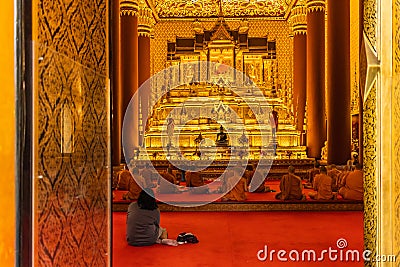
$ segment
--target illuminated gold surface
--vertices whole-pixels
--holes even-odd
[[[110,98],[108,72],[108,1],[74,0],[67,5],[55,3],[51,0],[37,0],[33,5],[35,6],[33,30],[34,48],[35,54],[32,60],[34,64],[33,87],[34,98],[33,125],[34,158],[33,165],[34,200],[32,204],[33,212],[33,236],[34,242],[33,251],[35,266],[110,266],[110,215],[109,210],[110,152],[109,141],[110,113],[109,102]]]
[[[0,34],[0,41],[1,45],[0,54],[0,79],[2,83],[1,96],[2,94],[2,102],[0,106],[0,123],[1,127],[0,150],[0,168],[2,173],[0,176],[0,219],[0,262],[1,266],[10,267],[14,266],[16,232],[15,185],[15,174],[16,164],[15,160],[16,154],[16,142],[15,129],[16,125],[15,108],[14,53],[14,5],[13,1],[0,1],[0,23],[2,27]]]
[[[399,266],[400,261],[399,254],[399,226],[400,222],[399,199],[399,188],[400,182],[398,157],[399,153],[399,57],[399,24],[398,20],[400,1],[382,0],[378,1],[364,1],[364,26],[366,42],[370,48],[367,52],[368,64],[366,91],[364,107],[364,130],[365,196],[365,213],[364,224],[365,244],[366,248],[372,250],[374,255],[397,255],[397,263],[385,262],[380,263],[368,262],[365,266]],[[392,43],[387,41],[393,39]]]
[[[206,118],[214,115],[201,112],[213,108],[215,101],[219,101],[225,107],[231,108],[244,122],[245,127],[249,140],[249,155],[252,159],[260,157],[258,147],[261,146],[261,141],[259,127],[253,113],[245,103],[241,103],[235,95],[227,89],[223,96],[218,93],[219,87],[204,84],[195,86],[181,86],[170,90],[169,94],[164,95],[153,107],[153,114],[148,121],[149,127],[146,133],[146,146],[149,153],[157,152],[159,156],[165,156],[163,149],[166,145],[166,119],[168,115],[173,109],[181,106],[193,92],[198,98],[203,97],[203,100],[193,103],[186,104],[185,108],[191,111],[191,116],[197,118],[201,114]],[[194,140],[201,131],[203,138],[215,140],[220,125],[214,121],[210,121],[206,119],[197,119],[187,122],[183,117],[181,121],[174,121],[176,131],[179,132],[179,137],[173,138],[172,142],[175,147],[181,147],[183,152],[187,155],[192,154],[195,150],[196,145]],[[292,151],[294,158],[299,154],[302,159],[305,155],[305,148],[300,146],[299,140],[300,136],[291,121],[285,120],[287,116],[287,109],[282,103],[281,99],[269,96],[268,90],[264,92],[269,100],[269,105],[274,105],[281,118],[278,133],[277,131],[278,149],[278,154],[283,156],[288,150]],[[241,128],[235,125],[240,122],[234,119],[227,124],[231,128],[230,135],[230,146],[241,146],[238,141],[243,131],[236,131]],[[231,120],[231,117],[227,118],[221,114],[215,115],[220,120]],[[269,127],[269,118],[265,117],[268,122],[263,122],[264,127]],[[268,107],[261,107],[264,111]],[[209,146],[214,146],[213,141]]]
[[[139,4],[137,0],[120,0],[120,15],[123,16],[136,16],[138,12],[139,8]]]
[[[253,37],[258,36],[268,36],[268,39],[272,40],[276,40],[277,60],[279,63],[279,75],[277,82],[281,84],[287,84],[287,89],[291,88],[292,72],[292,50],[293,40],[289,37],[290,31],[289,23],[286,21],[273,21],[251,20],[249,22],[249,36]],[[151,58],[152,62],[152,70],[154,74],[162,70],[166,67],[167,41],[175,40],[176,36],[183,37],[193,38],[194,33],[193,20],[191,21],[162,21],[157,23],[154,28],[155,37],[152,41],[151,46],[152,54]],[[232,29],[237,29],[240,25],[240,20],[235,19],[235,20],[226,19],[228,26]],[[212,29],[215,24],[215,20],[202,20],[201,25],[206,29]]]
[[[293,7],[290,17],[290,21],[293,32],[294,35],[301,34],[306,34],[307,32],[307,9],[305,5],[303,4],[297,4],[297,5]]]
[[[392,151],[394,160],[392,161],[393,179],[394,180],[392,194],[393,192],[392,202],[393,200],[393,217],[394,215],[393,229],[400,229],[400,161],[398,160],[400,157],[400,1],[398,0],[393,1],[393,29],[392,37],[393,39],[393,73],[392,96],[391,95],[392,103],[392,126],[393,124],[392,133]],[[394,231],[394,237],[393,250],[394,254],[398,255],[398,262],[400,262],[400,231]]]
[[[153,14],[151,9],[147,7],[140,6],[138,12],[138,32],[139,36],[150,37],[151,33],[153,29],[152,29],[155,23],[155,21],[153,17]]]
[[[380,191],[381,195],[379,200],[378,217],[379,221],[378,234],[378,252],[380,255],[387,254],[392,254],[397,255],[397,261],[395,266],[399,266],[400,262],[399,247],[399,229],[398,227],[400,219],[399,214],[399,200],[400,192],[398,191],[399,179],[398,164],[399,148],[399,137],[398,126],[400,115],[398,111],[399,107],[399,60],[399,43],[394,42],[399,40],[398,18],[399,12],[399,2],[395,3],[390,0],[381,0],[379,4],[381,16],[377,46],[378,50],[378,56],[381,61],[381,68],[380,73],[382,77],[380,87],[380,106],[378,106],[380,125],[378,128],[381,134],[379,139],[380,143],[379,155],[380,161],[379,171]],[[391,46],[385,42],[392,39],[393,37],[393,42]],[[387,135],[393,137],[386,140]]]
[[[222,1],[222,11],[225,17],[235,17],[254,16],[272,18],[284,18],[295,1],[289,0],[277,0],[273,1],[261,0],[240,0],[234,1],[226,0],[221,0],[217,1],[213,0],[185,1],[187,0],[153,0],[156,12],[160,18],[171,18],[194,17],[215,17],[219,15],[220,10],[219,3]]]
[[[1,69],[0,75],[4,89],[11,88],[11,89],[2,91],[3,102],[0,107],[2,112],[0,118],[3,133],[6,138],[2,138],[0,150],[1,160],[0,162],[6,166],[2,168],[3,174],[3,180],[8,179],[3,183],[2,192],[9,197],[0,199],[2,214],[6,211],[5,219],[9,214],[12,219],[0,221],[1,230],[4,230],[0,236],[0,261],[3,266],[13,266],[14,242],[15,238],[14,229],[15,224],[13,215],[15,214],[13,198],[14,190],[14,185],[9,182],[9,178],[14,176],[14,141],[13,127],[15,118],[14,116],[13,73],[13,29],[12,22],[6,23],[13,20],[12,2],[8,1],[1,1],[0,6],[1,13],[0,20],[3,26],[0,36],[2,47],[0,51]],[[399,14],[399,1],[393,1],[394,18],[393,29],[393,57],[397,59],[393,62],[394,77],[392,91],[392,108],[391,112],[392,118],[391,124],[393,128],[391,137],[392,143],[392,155],[394,159],[398,159],[400,150],[399,143],[400,130],[399,109],[400,105],[399,84],[399,58],[400,53],[398,45],[400,43],[398,30],[399,26],[398,18]],[[399,194],[400,190],[400,168],[398,160],[393,160],[392,170],[394,186],[392,193],[393,206],[383,208],[389,208],[394,212],[393,223],[393,227],[394,231],[384,238],[395,238],[394,248],[396,253],[399,254],[400,232],[395,230],[400,228],[400,224],[399,220],[400,216],[399,204],[400,200]],[[366,31],[370,37],[369,40],[376,46],[376,30],[378,23],[376,13],[377,1],[371,0],[372,1],[365,1],[366,9]],[[376,188],[374,183],[364,185],[366,188],[366,197],[370,200],[373,205],[368,210],[372,213],[366,215],[366,219],[376,223],[374,208],[376,207]],[[366,244],[375,244],[376,238],[376,230],[373,225],[366,228]],[[372,149],[366,152],[369,156],[365,159],[365,164],[374,170],[376,152]],[[376,139],[372,136],[366,135],[366,145],[374,147]],[[374,106],[373,96],[372,99],[367,99],[368,107]],[[374,122],[367,122],[367,128],[372,131]],[[367,110],[373,119],[376,117],[375,111]],[[384,143],[389,138],[381,138]],[[391,48],[384,45],[384,49]],[[64,47],[64,43],[58,47]],[[4,222],[6,228],[2,227]],[[10,25],[6,28],[4,25]]]
[[[364,197],[364,223],[365,247],[370,250],[376,255],[377,229],[377,199],[378,195],[377,188],[377,133],[377,125],[376,83],[375,81],[364,105],[364,136],[367,138],[364,138],[364,190],[365,188]]]
[[[326,0],[307,0],[307,2],[306,4],[308,12],[323,11],[325,11],[326,5]]]
[[[178,88],[172,88],[158,103],[154,103],[153,114],[149,122],[149,128],[146,134],[146,146],[149,152],[156,152],[163,155],[162,148],[162,135],[163,128],[167,117],[171,110],[179,106],[190,96],[204,97],[204,101],[191,106],[198,113],[211,105],[211,100],[216,100],[233,109],[245,121],[246,131],[250,131],[249,135],[250,155],[253,149],[261,145],[260,134],[254,132],[256,122],[248,107],[243,107],[235,98],[232,92],[224,91],[221,96],[216,86],[206,85],[188,85],[195,76],[191,71],[186,71],[188,65],[195,69],[199,61],[204,61],[208,59],[212,62],[225,64],[247,74],[269,100],[271,106],[275,105],[278,109],[280,120],[280,126],[277,137],[279,145],[277,149],[293,150],[295,156],[298,152],[300,157],[304,157],[304,147],[300,147],[299,133],[294,128],[294,123],[292,113],[291,80],[284,74],[287,69],[281,67],[280,59],[285,63],[291,58],[269,56],[267,52],[254,52],[248,55],[245,50],[239,47],[222,23],[218,22],[218,26],[210,41],[203,48],[183,54],[176,54],[170,58],[166,58],[165,53],[159,54],[164,56],[161,64],[166,67],[173,66],[179,66],[184,63],[191,63],[179,68],[182,70],[170,73],[172,84],[187,84]],[[190,126],[180,127],[175,123],[180,130],[180,140],[175,140],[174,144],[188,149],[187,153],[192,153],[195,148],[194,140],[201,130],[204,137],[214,139],[219,127],[216,123],[212,125],[200,121]],[[193,38],[195,32],[200,32],[204,29],[215,28],[213,22],[197,21],[191,25],[185,22],[157,23],[156,28],[161,26],[168,25],[170,30],[179,30],[179,32],[168,41],[174,40],[176,36]],[[253,31],[257,28],[255,23],[245,23],[232,20],[232,26],[228,25],[229,28],[241,31],[248,30],[253,33],[257,32],[259,37],[266,36],[259,31]],[[152,88],[156,99],[162,94],[162,80],[154,81],[158,84]],[[290,40],[286,35],[287,40],[282,40],[283,45],[273,37],[267,39],[276,41],[279,51],[283,53],[282,47],[286,47]],[[165,32],[157,28],[155,41],[160,42],[166,37]],[[232,146],[238,146],[237,140],[242,131],[234,133]],[[283,24],[278,24],[288,32],[289,28],[287,23]],[[190,26],[193,30],[182,35],[182,31],[188,31],[188,27],[183,26]],[[275,96],[271,93],[273,88],[278,88]],[[237,88],[243,91],[246,95],[246,88]],[[166,47],[164,43],[155,47]],[[237,122],[229,122],[233,125]],[[214,79],[210,75],[210,80]]]
[[[351,9],[350,18],[350,61],[350,65],[351,97],[351,114],[359,114],[359,48],[360,50],[359,37],[360,34],[359,29],[359,1],[350,1],[350,11]]]
[[[364,96],[363,118],[364,152],[363,158],[364,162],[364,241],[364,247],[372,251],[374,257],[378,252],[378,225],[379,221],[378,216],[378,199],[379,195],[378,190],[378,182],[379,176],[377,168],[378,168],[379,155],[377,151],[378,147],[378,119],[377,92],[379,84],[377,83],[373,53],[370,45],[377,36],[374,31],[373,35],[364,34],[364,38],[366,42],[367,58],[368,62],[367,77]],[[366,18],[364,13],[364,33],[369,29],[375,29],[377,21]],[[365,5],[373,5],[374,0],[363,3]],[[366,266],[375,266],[375,264],[367,261]]]
[[[374,49],[376,51],[377,49],[377,45],[378,25],[378,4],[379,0],[365,0],[363,1],[364,9],[364,31],[367,36],[369,41],[371,45]]]

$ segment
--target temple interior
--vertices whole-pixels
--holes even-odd
[[[372,255],[390,255],[394,265],[400,261],[400,182],[398,158],[400,151],[400,62],[400,4],[393,0],[78,0],[58,1],[34,0],[13,0],[0,2],[0,20],[4,26],[1,36],[0,76],[5,88],[0,120],[4,134],[0,141],[0,161],[5,174],[1,177],[4,199],[0,198],[0,225],[4,233],[0,237],[0,262],[7,266],[113,266],[112,252],[118,251],[118,265],[128,265],[121,255],[128,251],[135,257],[150,261],[149,266],[158,266],[154,251],[128,246],[125,239],[125,216],[129,207],[136,204],[143,189],[154,194],[163,222],[169,222],[172,235],[178,234],[182,217],[187,227],[193,221],[203,243],[214,241],[211,233],[226,239],[228,232],[202,228],[202,221],[218,226],[213,217],[218,217],[234,233],[240,230],[234,222],[242,223],[248,216],[261,227],[275,226],[276,233],[284,232],[300,219],[310,231],[318,228],[325,241],[342,233],[356,245],[372,251]],[[228,260],[233,266],[257,261],[255,257],[235,262],[239,243],[232,239],[227,246],[233,248]],[[332,232],[322,229],[315,220],[310,224],[303,222],[308,215],[314,219],[320,216]],[[243,235],[231,235],[247,242],[246,234],[259,229],[250,226]],[[335,228],[338,216],[343,216],[348,224]],[[213,266],[211,262],[206,262],[199,256],[199,266]],[[281,215],[288,222],[285,227],[276,222]],[[178,266],[176,253],[169,259]],[[297,240],[289,244],[301,247],[303,243]],[[365,266],[379,266],[365,260]],[[350,238],[352,232],[360,234]]]
[[[360,83],[365,78],[360,73],[360,48],[362,31],[360,25],[359,4],[350,4],[340,24],[340,17],[332,18],[333,24],[328,27],[325,21],[328,17],[325,3],[316,1],[233,2],[228,1],[174,2],[158,1],[153,7],[142,3],[120,6],[120,22],[112,28],[119,30],[121,38],[117,39],[113,51],[121,56],[116,58],[111,70],[121,74],[113,82],[113,123],[112,134],[116,138],[112,139],[112,158],[114,180],[121,169],[143,168],[148,161],[159,172],[165,172],[168,166],[172,167],[175,178],[184,184],[185,168],[191,165],[198,165],[206,179],[217,179],[231,162],[247,161],[249,165],[269,166],[261,169],[266,180],[279,180],[291,164],[297,168],[297,174],[304,180],[309,180],[307,173],[315,162],[325,166],[337,165],[341,172],[346,165],[362,164],[362,148],[360,144],[362,128]],[[332,40],[333,46],[328,45],[328,40]],[[135,9],[137,16],[131,16]],[[330,39],[330,32],[335,36]]]

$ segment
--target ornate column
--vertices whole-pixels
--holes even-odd
[[[151,33],[154,22],[151,8],[145,7],[139,7],[138,26],[138,30],[139,38],[138,36],[139,55],[138,59],[140,64],[139,73],[139,87],[143,85],[151,76],[150,53],[150,41]],[[145,87],[141,87],[140,92],[140,97],[142,120],[142,128],[140,132],[140,138],[139,142],[141,146],[143,146],[146,121],[145,118],[148,117],[149,108],[151,93],[151,88],[150,84],[146,84]]]
[[[122,100],[122,107],[121,111],[122,116],[121,127],[126,110],[132,97],[136,92],[138,88],[138,9],[138,3],[134,0],[120,0],[121,37],[121,74]],[[135,148],[139,148],[139,105],[138,101],[135,101],[132,107],[132,124],[130,128],[133,129],[129,142]]]
[[[291,16],[290,20],[293,31],[293,55],[294,63],[293,70],[294,98],[293,102],[296,121],[296,129],[303,134],[304,130],[303,131],[305,113],[306,99],[307,77],[307,9],[305,5],[297,4],[292,10]]]
[[[112,165],[115,166],[119,165],[121,162],[121,132],[122,124],[121,126],[122,119],[121,108],[122,94],[121,87],[120,64],[120,0],[112,0],[112,7],[111,11],[112,17],[111,21],[112,25],[112,37],[111,49],[112,73],[111,71],[112,79],[112,145]]]
[[[320,158],[322,148],[326,139],[325,101],[325,0],[307,0],[307,64],[307,121],[307,151],[308,157],[315,158]]]
[[[363,71],[363,67],[367,64],[363,62],[367,61],[361,55],[362,55],[362,51],[366,51],[364,49],[363,35],[364,31],[363,22],[364,24],[364,0],[359,0],[359,36],[360,56],[359,73],[360,73],[359,80],[359,153],[358,157],[361,164],[363,163],[363,149],[364,151],[363,144],[364,139],[363,130],[363,106],[364,92],[363,94],[364,88],[364,82],[362,82],[362,78],[361,72]]]
[[[351,155],[351,136],[350,81],[350,0],[328,0],[328,30],[327,35],[328,39],[327,64],[328,69],[327,76],[327,98],[328,108],[327,113],[328,125],[328,164],[332,163],[342,165],[346,164]]]

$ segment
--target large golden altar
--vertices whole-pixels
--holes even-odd
[[[260,147],[264,145],[262,141],[262,131],[271,132],[272,123],[271,116],[273,111],[277,128],[276,132],[269,136],[269,141],[276,149],[276,157],[283,159],[289,158],[296,159],[306,158],[306,148],[302,146],[300,132],[296,130],[293,115],[293,107],[290,84],[285,77],[279,77],[278,61],[276,55],[276,40],[270,40],[267,36],[255,37],[248,36],[248,23],[242,19],[239,28],[231,30],[221,15],[211,30],[204,29],[199,21],[195,21],[193,25],[194,38],[176,37],[176,40],[167,44],[166,67],[174,67],[176,71],[168,72],[164,84],[158,84],[153,94],[163,94],[152,106],[152,111],[144,128],[144,143],[148,156],[153,160],[174,159],[220,159],[235,158],[258,159],[264,156]],[[225,145],[218,145],[218,135],[222,124],[229,135]],[[202,69],[202,62],[214,62],[213,68]],[[256,87],[263,94],[259,96],[254,95],[252,87]],[[248,97],[251,101],[243,101],[238,95]],[[239,78],[243,80],[242,84],[234,83]],[[231,74],[228,67],[237,71]],[[266,101],[257,101],[261,97]],[[207,78],[200,80],[200,75]],[[244,77],[236,77],[240,74]]]

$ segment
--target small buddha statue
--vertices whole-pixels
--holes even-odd
[[[218,146],[228,146],[228,139],[227,135],[224,131],[222,124],[220,127],[220,131],[217,135],[216,144]]]
[[[238,140],[241,145],[247,145],[249,141],[249,140],[245,134],[244,130],[241,136]]]

